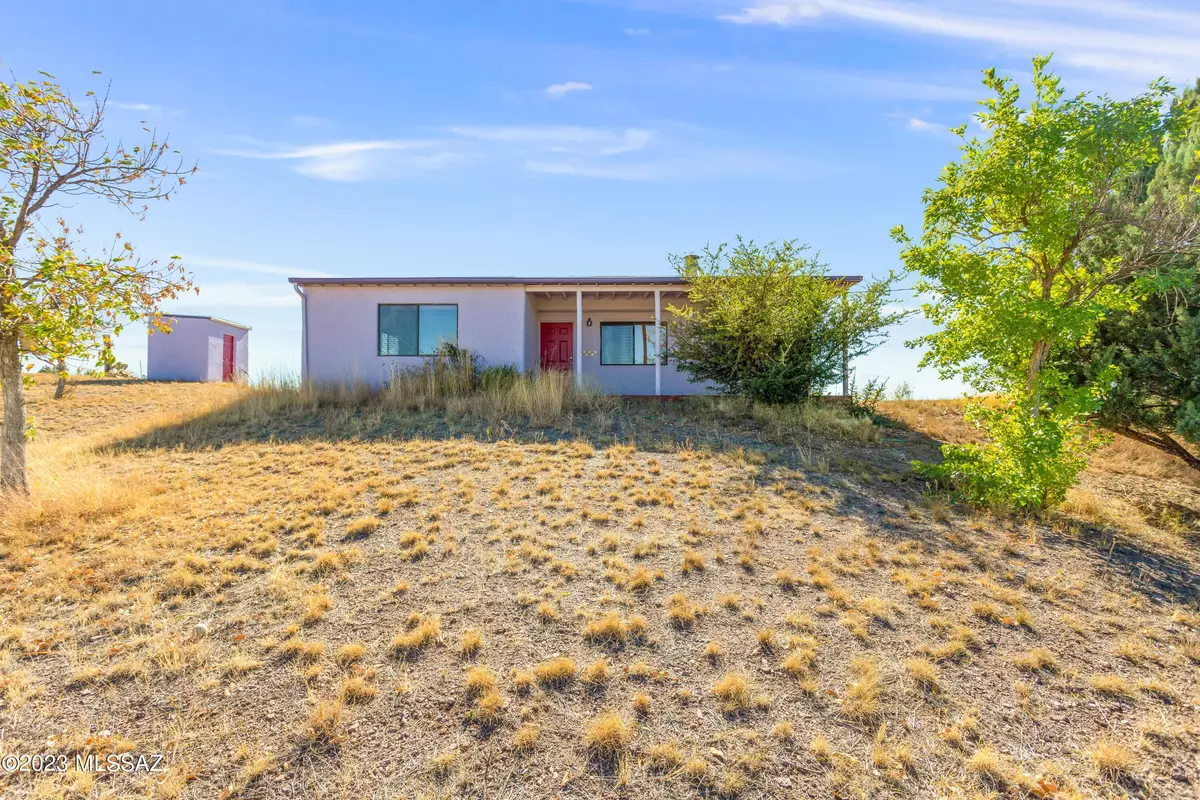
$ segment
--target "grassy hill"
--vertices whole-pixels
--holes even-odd
[[[958,506],[912,477],[909,460],[936,457],[937,442],[969,438],[955,403],[887,403],[879,425],[851,419],[833,407],[790,415],[725,400],[656,404],[597,400],[540,427],[464,405],[396,408],[364,397],[323,398],[288,390],[81,380],[64,401],[51,401],[48,383],[34,388],[33,498],[0,511],[0,749],[5,753],[164,753],[165,772],[119,775],[0,775],[3,797],[837,797],[1196,797],[1200,789],[1200,523],[1200,482],[1144,448],[1118,443],[1102,452],[1064,508],[1043,517],[1011,517]]]

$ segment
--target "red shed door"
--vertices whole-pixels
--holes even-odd
[[[228,382],[234,380],[235,362],[235,339],[233,335],[225,334],[223,338],[222,380]]]
[[[540,329],[541,337],[541,369],[550,369],[571,370],[573,365],[573,323],[551,323],[543,322]]]

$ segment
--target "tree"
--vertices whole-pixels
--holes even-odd
[[[1161,266],[1154,291],[1136,311],[1116,311],[1100,323],[1093,339],[1062,355],[1062,366],[1075,386],[1094,381],[1097,374],[1113,365],[1121,372],[1094,420],[1106,429],[1154,447],[1200,470],[1200,460],[1184,444],[1200,445],[1200,256],[1183,254]],[[1164,144],[1161,160],[1154,166],[1143,203],[1149,200],[1174,205],[1200,218],[1200,80],[1175,103],[1171,113],[1183,118],[1188,128]],[[1097,259],[1121,257],[1138,230],[1122,230],[1097,244],[1089,256]]]
[[[921,241],[913,241],[901,227],[893,230],[907,268],[921,277],[917,289],[931,297],[922,310],[939,329],[908,344],[928,348],[920,364],[935,366],[944,377],[961,376],[978,392],[1001,392],[1002,407],[976,410],[973,417],[993,438],[984,446],[946,446],[941,473],[995,492],[1015,490],[1022,481],[1041,481],[1042,486],[1021,488],[1019,505],[1047,505],[1060,499],[1086,461],[1080,459],[1090,442],[1075,429],[1099,407],[1115,373],[1106,370],[1084,386],[1072,386],[1050,356],[1091,339],[1100,321],[1115,311],[1133,311],[1149,289],[1149,275],[1167,260],[1195,247],[1200,226],[1176,205],[1146,194],[1148,169],[1158,160],[1161,142],[1178,132],[1178,119],[1163,112],[1173,90],[1163,80],[1152,83],[1148,91],[1126,102],[1081,94],[1066,98],[1057,77],[1047,71],[1048,58],[1033,59],[1033,101],[1025,108],[1016,82],[987,69],[983,83],[994,93],[976,117],[988,136],[968,138],[965,124],[954,131],[962,138],[960,160],[943,168],[938,188],[926,191]],[[1116,231],[1132,231],[1127,249],[1113,258],[1088,258],[1092,245]],[[1003,469],[1009,477],[986,473]]]
[[[672,327],[671,356],[692,381],[711,381],[724,392],[776,403],[796,402],[816,395],[840,378],[845,359],[865,354],[883,342],[884,330],[905,315],[886,311],[891,278],[870,283],[865,290],[851,293],[846,282],[828,276],[828,267],[793,240],[767,244],[761,248],[739,237],[735,247],[706,248],[699,256],[670,256],[671,264],[688,285],[688,305],[667,307],[677,318]]]
[[[167,163],[175,154],[147,128],[148,143],[131,147],[106,141],[104,130],[106,100],[88,91],[89,107],[80,109],[49,74],[44,81],[0,83],[0,277],[0,383],[4,407],[3,435],[0,439],[0,490],[28,492],[25,447],[29,423],[25,404],[23,363],[30,354],[50,354],[54,359],[81,356],[96,357],[100,365],[113,361],[110,333],[119,333],[124,323],[148,317],[152,326],[164,328],[158,305],[192,286],[191,278],[174,258],[165,265],[139,259],[118,232],[100,256],[90,257],[78,249],[72,237],[78,233],[62,218],[48,214],[68,198],[100,198],[140,215],[146,211],[145,200],[166,199],[196,168]]]

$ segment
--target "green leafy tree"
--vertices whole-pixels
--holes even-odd
[[[125,324],[148,317],[152,326],[165,327],[158,312],[160,303],[193,286],[189,276],[174,260],[165,265],[138,259],[132,246],[116,234],[110,247],[95,257],[81,252],[73,238],[79,231],[53,213],[65,200],[91,197],[108,201],[139,215],[145,212],[145,200],[167,199],[195,168],[168,163],[174,153],[147,128],[148,143],[132,146],[107,141],[104,134],[105,100],[89,91],[87,107],[80,109],[49,74],[46,80],[0,82],[0,377],[4,408],[3,432],[0,436],[0,490],[27,492],[26,439],[32,429],[27,415],[24,390],[25,367],[33,356],[59,361],[75,357],[95,358],[100,365],[112,363],[111,337]]]
[[[905,315],[888,311],[888,292],[892,279],[871,282],[865,289],[851,293],[847,282],[828,275],[828,267],[794,241],[774,242],[761,247],[739,238],[735,247],[706,248],[700,255],[670,256],[671,264],[687,283],[689,304],[667,307],[677,317],[673,325],[671,354],[680,369],[696,382],[709,381],[725,392],[774,403],[793,403],[821,393],[825,387],[840,380],[844,360],[870,352],[884,340],[885,330]]]
[[[919,242],[895,228],[906,267],[919,276],[918,290],[931,298],[922,310],[939,329],[908,344],[927,348],[921,364],[936,367],[943,377],[960,376],[977,391],[1003,394],[1002,411],[978,409],[971,414],[991,440],[980,446],[945,446],[943,464],[930,471],[955,479],[981,501],[996,502],[1011,487],[998,472],[1016,472],[1035,484],[1008,499],[1021,507],[1042,506],[1059,501],[1084,465],[1091,440],[1076,429],[1099,408],[1116,372],[1106,369],[1085,385],[1073,385],[1050,357],[1057,351],[1088,341],[1106,315],[1135,309],[1150,287],[1148,276],[1166,260],[1195,246],[1197,228],[1176,204],[1145,198],[1147,169],[1159,158],[1161,141],[1175,131],[1176,120],[1165,111],[1173,89],[1159,80],[1140,96],[1121,101],[1081,94],[1065,97],[1058,78],[1047,70],[1048,57],[1033,61],[1033,99],[1026,108],[1017,83],[988,69],[983,82],[995,95],[982,101],[978,119],[987,136],[968,138],[965,124],[954,131],[962,138],[960,160],[942,169],[939,186],[926,192],[923,230]],[[1118,258],[1088,258],[1090,244],[1125,229],[1138,231]]]
[[[1186,445],[1200,445],[1200,256],[1180,255],[1162,266],[1152,294],[1134,311],[1116,311],[1101,322],[1093,339],[1062,355],[1062,366],[1076,386],[1095,382],[1096,375],[1114,365],[1120,373],[1094,420],[1106,429],[1157,448],[1200,470],[1200,460]],[[1175,103],[1172,113],[1181,117],[1187,126],[1183,132],[1164,143],[1162,159],[1155,166],[1143,202],[1159,202],[1181,208],[1194,219],[1200,216],[1200,81]],[[1098,243],[1090,255],[1093,259],[1119,258],[1142,231],[1132,226]]]

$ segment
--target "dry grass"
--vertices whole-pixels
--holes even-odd
[[[1136,763],[1136,759],[1133,753],[1127,748],[1118,743],[1105,739],[1099,741],[1088,750],[1087,754],[1099,775],[1108,780],[1116,780],[1128,775],[1134,771]]]
[[[583,744],[589,752],[604,758],[614,758],[628,751],[634,738],[635,725],[614,712],[608,712],[600,715],[588,724],[583,739]]]
[[[534,668],[533,673],[538,683],[550,687],[560,687],[575,679],[577,672],[577,666],[573,659],[566,657],[559,657],[540,664]]]
[[[728,714],[737,714],[745,711],[751,706],[751,691],[749,682],[744,674],[736,673],[726,673],[711,691],[719,702],[721,710]]]
[[[1171,775],[1190,768],[1195,697],[1200,696],[1200,615],[1186,593],[1200,571],[1185,547],[1200,499],[1178,476],[1138,477],[1153,465],[1095,467],[1065,509],[1036,519],[974,513],[929,493],[906,470],[932,446],[914,433],[865,425],[834,409],[766,410],[726,401],[641,405],[547,392],[524,405],[440,388],[401,387],[385,398],[344,391],[82,382],[65,404],[50,404],[40,384],[33,393],[40,434],[31,447],[34,495],[0,509],[0,721],[8,751],[105,746],[176,754],[170,775],[96,776],[85,786],[45,780],[37,796],[395,796],[766,797],[1105,796],[1121,792],[1183,800],[1192,786]]]

